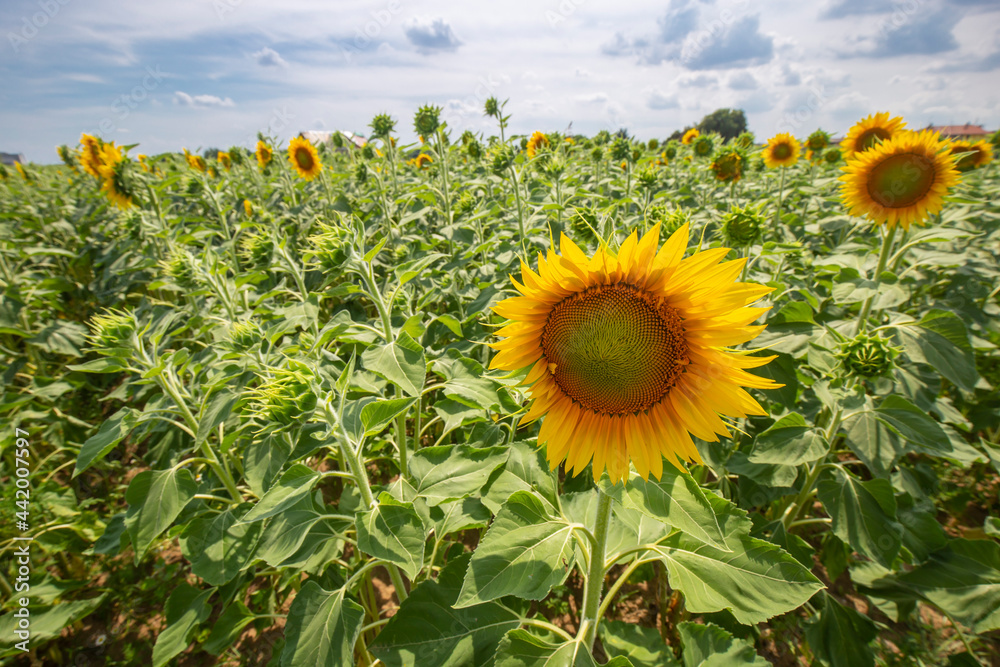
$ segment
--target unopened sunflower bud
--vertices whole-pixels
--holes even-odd
[[[262,229],[257,229],[244,236],[240,244],[240,253],[251,265],[259,267],[268,265],[271,261],[274,249],[274,244],[271,235],[266,231]]]
[[[374,136],[384,139],[388,138],[395,128],[395,122],[389,114],[378,114],[373,119],[371,123],[369,124],[373,131]]]
[[[514,157],[512,149],[505,144],[499,144],[490,152],[490,169],[494,175],[501,177],[508,175],[508,171],[513,163]]]
[[[842,366],[847,374],[862,379],[870,379],[888,376],[894,367],[894,358],[899,354],[900,349],[893,346],[889,340],[876,335],[870,335],[861,333],[843,344],[837,356],[841,359]]]
[[[484,107],[484,111],[485,115],[496,118],[499,117],[500,111],[500,105],[495,97],[491,97],[486,100]]]
[[[164,272],[176,285],[182,288],[189,289],[197,286],[197,272],[193,256],[187,250],[181,249],[174,249],[167,258],[161,261]]]
[[[440,127],[440,116],[441,108],[433,105],[424,105],[418,109],[414,117],[414,128],[419,135],[430,138]]]
[[[252,400],[250,408],[254,417],[260,421],[276,423],[285,426],[308,419],[312,414],[317,404],[317,397],[312,387],[311,377],[303,366],[298,368],[275,369],[272,376],[251,392]]]
[[[661,224],[661,234],[671,234],[685,224],[690,222],[690,213],[684,210],[661,205],[649,207],[647,214],[647,221],[651,224]]]
[[[264,338],[264,334],[259,324],[253,320],[245,320],[231,324],[229,330],[229,334],[227,347],[237,352],[246,352],[258,347]]]
[[[742,207],[734,206],[722,219],[722,232],[726,243],[733,247],[744,247],[751,246],[759,242],[763,234],[764,228],[764,217],[760,211],[760,206],[754,207],[749,205]]]
[[[322,271],[330,272],[341,270],[348,256],[348,250],[345,244],[346,233],[343,229],[329,225],[324,224],[319,227],[319,233],[311,236],[307,239],[310,244],[309,248],[306,252],[306,256],[312,259]]]
[[[101,354],[112,356],[122,356],[128,354],[133,347],[133,339],[137,326],[133,313],[126,310],[120,310],[108,309],[102,313],[94,316],[90,322],[91,333],[88,338],[91,348]]]

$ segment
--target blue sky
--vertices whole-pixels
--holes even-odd
[[[286,139],[308,128],[364,131],[375,113],[391,113],[404,140],[413,138],[412,113],[423,103],[440,105],[451,128],[496,133],[495,123],[481,114],[486,97],[508,98],[514,133],[572,129],[586,134],[625,127],[638,138],[663,137],[719,107],[742,107],[759,139],[784,130],[804,137],[818,127],[840,135],[860,117],[879,110],[905,116],[910,126],[974,122],[996,130],[1000,122],[1000,3],[995,0],[824,0],[820,1],[680,0],[605,3],[594,0],[547,0],[459,3],[425,0],[325,1],[319,0],[176,0],[144,3],[103,0],[3,0],[0,11],[0,151],[19,152],[37,163],[56,162],[55,145],[75,145],[83,131],[151,153],[251,144],[258,129]]]

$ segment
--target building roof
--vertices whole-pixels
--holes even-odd
[[[12,166],[16,163],[24,163],[25,159],[23,154],[19,154],[0,152],[0,164],[3,164]]]
[[[966,136],[985,136],[989,134],[981,125],[963,124],[965,125],[928,126],[928,129],[938,131],[943,137]]]
[[[330,142],[335,131],[302,131],[299,136],[305,138],[314,144]],[[338,131],[346,140],[353,142],[358,147],[362,147],[366,142],[364,137],[345,131]]]

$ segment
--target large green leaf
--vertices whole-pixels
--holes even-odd
[[[709,496],[688,473],[682,473],[672,466],[666,466],[660,481],[646,480],[633,473],[624,486],[620,484],[610,485],[605,477],[602,481],[602,489],[625,506],[637,510],[688,534],[700,541],[728,551],[727,534],[723,529],[723,524]],[[749,520],[732,523],[731,530],[745,533],[749,532]],[[745,513],[731,506],[733,515],[739,514],[745,517]]]
[[[769,667],[770,663],[755,652],[753,645],[745,640],[733,637],[729,632],[713,624],[702,625],[685,621],[678,626],[680,636],[684,647],[682,658],[684,667],[738,667],[744,665],[755,667]]]
[[[993,540],[953,539],[946,548],[931,554],[927,561],[910,571],[898,575],[898,581],[915,591],[934,604],[946,611],[958,621],[980,633],[1000,629],[1000,543]]]
[[[154,667],[162,667],[187,648],[191,641],[193,632],[197,626],[209,617],[211,610],[208,600],[215,592],[215,588],[202,590],[181,582],[171,593],[165,606],[166,627],[157,637],[153,650],[152,661]]]
[[[443,391],[446,397],[487,410],[499,410],[501,405],[497,390],[499,386],[495,381],[483,377],[483,368],[475,361],[468,358],[461,357],[456,359],[442,359],[435,362],[434,369],[442,373],[445,377]]]
[[[273,567],[277,567],[296,552],[305,540],[311,528],[321,519],[321,515],[312,508],[301,508],[297,506],[279,514],[269,521],[260,539],[255,557],[263,560]]]
[[[557,487],[556,476],[547,464],[543,451],[532,442],[519,441],[510,445],[507,460],[503,467],[494,473],[487,484],[482,490],[482,501],[492,512],[497,513],[510,495],[519,490],[533,491],[541,496],[554,512],[558,506]]]
[[[806,637],[814,655],[825,665],[832,667],[866,667],[874,665],[874,653],[871,643],[879,633],[875,623],[868,617],[842,605],[827,593],[824,597],[824,606],[818,618],[805,626]]]
[[[243,602],[236,600],[226,608],[213,625],[210,634],[203,645],[204,650],[216,656],[220,655],[236,642],[245,627],[256,618]]]
[[[320,473],[302,464],[298,463],[288,468],[258,502],[240,521],[247,523],[262,520],[280,513],[293,506],[309,495],[313,486],[321,477]]]
[[[846,443],[873,474],[884,478],[888,476],[895,462],[905,452],[905,444],[901,436],[874,410],[866,410],[848,418],[844,423]]]
[[[798,607],[824,586],[813,575],[789,554],[773,544],[745,535],[729,541],[730,552],[697,541],[682,533],[678,533],[650,551],[662,559],[667,568],[671,587],[684,592],[687,608],[694,613],[706,613],[729,609],[740,623],[755,624]]]
[[[281,667],[304,667],[337,666],[354,664],[354,646],[361,631],[364,619],[364,609],[357,603],[346,597],[343,588],[330,593],[313,580],[308,580],[297,594],[289,610],[285,631],[286,643],[281,655]]]
[[[568,575],[575,559],[573,549],[573,530],[568,522],[550,514],[541,500],[530,492],[518,491],[509,498],[473,554],[456,607],[461,608],[510,595],[532,600],[542,600],[553,586],[562,583]]]
[[[371,651],[388,667],[493,667],[498,643],[503,635],[520,624],[519,615],[496,602],[489,602],[465,608],[454,608],[470,556],[465,555],[450,562],[441,572],[437,580],[425,580],[413,590],[370,647]]]
[[[356,517],[357,539],[359,549],[372,556],[397,564],[412,580],[422,568],[423,564],[426,532],[423,524],[412,503],[398,501],[387,493],[381,493],[376,507],[368,511],[358,513]]]
[[[364,428],[364,436],[376,435],[380,432],[399,415],[404,413],[417,399],[398,399],[376,400],[365,405],[361,411],[361,421]]]
[[[182,549],[191,564],[192,572],[211,585],[220,586],[227,583],[241,571],[253,555],[262,531],[263,523],[240,523],[238,517],[245,511],[246,507],[227,509],[212,518],[193,521],[185,532]]]
[[[189,470],[183,468],[157,471],[147,470],[139,473],[130,483],[125,496],[129,505],[125,519],[125,524],[135,551],[135,563],[139,562],[151,544],[163,531],[167,529],[197,492],[197,485]]]
[[[45,641],[59,636],[64,628],[88,616],[98,609],[107,597],[107,592],[93,598],[59,603],[40,608],[30,607],[30,636],[28,642],[28,647],[35,647]],[[5,637],[4,648],[0,648],[0,658],[24,654],[16,648],[9,652],[4,649],[21,640],[14,634],[14,630],[19,629],[19,618],[14,615],[15,610],[0,616],[0,636]],[[36,588],[33,582],[30,597],[35,598]]]
[[[524,630],[515,629],[508,632],[501,641],[496,654],[496,667],[598,667],[590,650],[578,641],[565,642],[560,644],[554,644]],[[639,663],[634,663],[624,656],[619,656],[606,663],[605,667],[635,667]]]
[[[362,355],[365,367],[397,385],[410,396],[417,397],[422,392],[426,370],[426,366],[423,348],[408,334],[404,331],[399,333],[396,341],[387,344],[369,347]]]
[[[281,437],[273,436],[247,443],[243,453],[244,476],[256,496],[261,497],[267,492],[291,453],[292,446]]]
[[[598,631],[605,652],[609,657],[616,656],[627,657],[634,667],[673,667],[678,665],[671,648],[665,643],[658,630],[631,623],[604,620],[600,625]]]
[[[125,438],[140,421],[140,412],[128,407],[121,409],[102,423],[97,433],[84,442],[79,452],[73,474],[74,478],[94,464],[104,458],[119,442]]]
[[[425,447],[416,452],[411,458],[409,464],[409,472],[418,495],[426,500],[429,506],[466,497],[482,488],[494,470],[503,464],[508,455],[507,447],[476,448],[463,445],[451,446]]]
[[[908,441],[925,448],[936,450],[946,453],[952,449],[948,436],[940,425],[925,412],[909,401],[899,396],[891,395],[883,400],[875,410],[881,418]]]
[[[810,426],[802,416],[796,413],[792,413],[783,417],[764,432],[758,434],[754,441],[754,446],[748,458],[751,462],[761,464],[776,464],[792,466],[817,460],[829,452],[829,444],[820,430]]]
[[[950,312],[936,309],[932,309],[921,318],[916,324],[896,327],[907,355],[914,361],[929,364],[943,376],[964,390],[971,391],[976,383],[978,377],[975,364],[975,356],[965,324],[960,318]]]
[[[832,473],[824,473],[818,486],[818,495],[832,521],[833,532],[842,540],[859,552],[890,568],[901,546],[902,528],[896,520],[896,503],[891,483],[885,479],[860,480],[839,468]]]

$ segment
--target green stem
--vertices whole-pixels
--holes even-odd
[[[520,192],[520,188],[516,170],[512,164],[510,168],[513,188],[517,205],[519,227],[519,231],[522,253],[526,254],[524,218],[523,209]]]
[[[785,179],[786,169],[785,167],[781,167],[781,177],[779,189],[779,193],[777,206],[775,214],[775,220],[776,222],[780,221],[780,215],[783,198],[783,191]]]
[[[877,294],[881,279],[881,275],[885,269],[893,243],[898,225],[893,225],[889,227],[888,232],[883,235],[883,242],[874,277],[874,294],[866,299],[859,314],[856,326],[854,332],[854,337],[866,329],[867,321],[872,305]]]
[[[611,512],[612,498],[598,489],[598,504],[594,527],[595,543],[592,548],[584,595],[580,627],[578,633],[578,638],[588,650],[592,650],[600,617],[599,612],[605,573],[605,555]]]

